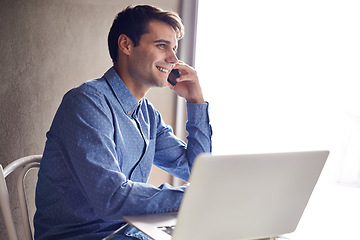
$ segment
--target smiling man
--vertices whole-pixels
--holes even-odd
[[[211,129],[208,116],[208,104],[204,101],[196,70],[177,59],[176,53],[178,42],[183,36],[183,26],[179,17],[175,13],[145,5],[140,5],[135,7],[128,7],[117,15],[109,32],[108,40],[110,55],[114,64],[101,78],[88,81],[80,86],[69,91],[64,97],[47,134],[47,140],[40,167],[36,195],[37,210],[34,219],[35,239],[101,239],[125,224],[122,216],[175,211],[179,208],[185,187],[173,187],[165,183],[159,187],[146,184],[153,164],[186,181],[190,174],[194,159],[199,153],[211,151]],[[169,87],[187,101],[188,120],[186,126],[188,133],[187,144],[176,137],[169,126],[164,123],[160,114],[144,96],[151,87]],[[117,239],[148,239],[145,235],[130,227],[124,228]],[[169,73],[174,67],[182,72],[174,87],[167,82]]]

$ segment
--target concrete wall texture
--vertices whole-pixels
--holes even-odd
[[[64,94],[70,89],[89,79],[101,77],[106,70],[112,66],[107,47],[107,35],[113,19],[117,13],[130,4],[151,4],[170,10],[179,11],[180,0],[174,1],[160,0],[156,1],[104,0],[0,0],[0,67],[1,71],[0,84],[0,164],[4,167],[12,161],[23,156],[34,154],[42,154],[46,137],[45,135],[49,128],[53,117]],[[174,124],[176,97],[169,89],[154,89],[149,92],[148,97],[162,114],[166,122],[170,125]],[[12,176],[7,179],[16,224],[20,227],[20,218],[15,190],[15,180]],[[152,180],[154,184],[158,184],[169,178],[158,170],[153,169]],[[0,216],[0,239],[7,239],[7,234]],[[19,233],[19,239],[23,239],[23,234],[20,228]],[[33,197],[33,189],[29,189],[30,197]],[[30,179],[36,177],[36,173],[32,173]],[[35,211],[33,206],[30,211]]]

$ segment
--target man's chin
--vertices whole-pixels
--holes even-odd
[[[164,88],[164,87],[168,87],[169,86],[167,80],[162,80],[157,82],[157,87]]]

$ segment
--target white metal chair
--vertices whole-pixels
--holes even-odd
[[[20,207],[22,221],[24,230],[24,234],[27,240],[32,240],[33,237],[30,225],[30,221],[29,216],[26,197],[25,190],[24,180],[29,170],[33,168],[39,168],[42,155],[33,155],[21,158],[14,161],[4,168],[0,164],[0,205],[5,224],[8,234],[9,240],[17,240],[18,238],[17,233],[14,222],[11,208],[10,203],[9,194],[5,178],[19,168],[20,170],[17,177],[17,188]]]

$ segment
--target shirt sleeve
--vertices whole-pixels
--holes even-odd
[[[119,164],[114,139],[114,133],[111,110],[104,99],[101,99],[102,95],[94,93],[79,93],[75,94],[71,93],[63,103],[57,114],[56,120],[56,125],[60,126],[58,144],[63,158],[82,194],[90,205],[97,216],[105,220],[121,220],[122,216],[131,214],[132,215],[161,212],[174,211],[179,208],[185,187],[173,187],[167,184],[157,187],[144,183],[129,181],[123,173]]]
[[[173,175],[185,181],[187,181],[190,175],[191,169],[195,159],[198,154],[212,151],[212,144],[211,140],[212,134],[212,130],[209,118],[209,105],[207,102],[203,104],[197,104],[187,103],[187,115],[188,119],[186,125],[186,130],[188,133],[187,140],[188,140],[187,144],[184,143],[172,133],[172,129],[161,121],[162,124],[158,127],[158,134],[156,144],[156,154],[154,164]]]

